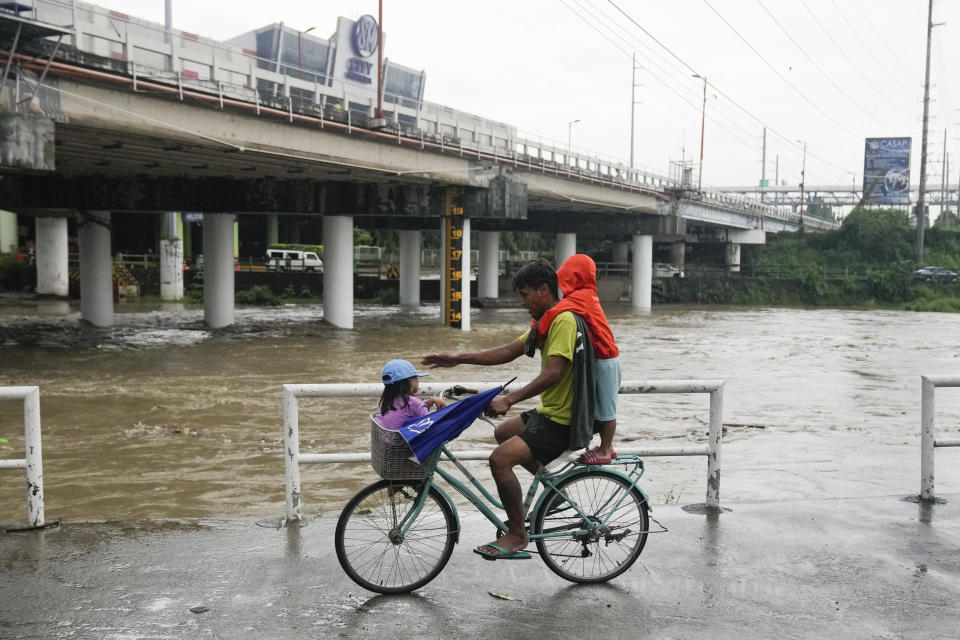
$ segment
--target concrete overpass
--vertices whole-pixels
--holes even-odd
[[[105,22],[100,8],[77,3],[86,18],[59,25],[0,13],[0,34],[7,45],[0,56],[3,67],[0,200],[3,208],[37,218],[38,291],[65,295],[66,216],[79,216],[83,317],[98,326],[111,324],[109,211],[199,211],[205,213],[204,253],[206,262],[205,318],[214,327],[232,323],[233,214],[305,214],[322,216],[326,249],[325,314],[332,323],[352,327],[352,225],[361,216],[365,227],[401,228],[401,304],[419,304],[411,279],[418,278],[419,231],[449,224],[451,206],[463,215],[463,241],[468,248],[471,229],[481,233],[480,295],[496,297],[496,264],[491,265],[502,229],[556,233],[558,262],[575,251],[577,233],[604,233],[623,238],[619,253],[634,245],[634,305],[649,309],[652,242],[672,242],[676,262],[682,262],[684,242],[715,241],[728,243],[728,264],[738,267],[740,243],[762,242],[766,233],[799,228],[803,223],[795,213],[724,193],[687,189],[681,182],[613,162],[517,137],[514,128],[427,103],[394,103],[390,118],[372,118],[373,103],[364,92],[332,79],[324,88],[292,71],[266,68],[250,53],[177,32],[169,43],[142,21],[110,12]],[[161,248],[162,268],[175,297],[182,253],[173,220],[167,223]],[[61,42],[65,38],[81,45],[79,28],[88,41],[119,44],[108,56]],[[150,51],[169,54],[169,69],[147,68],[137,58]],[[186,71],[200,59],[210,70],[207,78]],[[57,16],[58,4],[48,3],[46,15]],[[469,251],[465,255],[462,272],[470,273]],[[469,305],[465,305],[464,328],[469,328]],[[296,98],[313,87],[310,100]],[[250,88],[272,85],[273,93]]]

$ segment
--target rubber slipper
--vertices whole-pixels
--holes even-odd
[[[600,465],[609,464],[617,455],[614,451],[610,457],[599,457],[595,449],[591,449],[582,454],[578,457],[577,462],[589,465]]]
[[[491,542],[482,546],[491,547],[500,553],[493,553],[476,548],[473,551],[487,560],[495,561],[499,559],[504,560],[508,560],[531,559],[531,553],[522,550],[518,551],[510,552]]]

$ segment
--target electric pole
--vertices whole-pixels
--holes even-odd
[[[924,95],[922,129],[920,174],[916,215],[917,226],[916,241],[916,257],[918,265],[922,265],[924,261],[924,239],[926,222],[925,207],[925,200],[928,124],[929,106],[930,66],[930,58],[932,31],[933,26],[932,18],[933,0],[928,0],[928,20],[926,50]]]

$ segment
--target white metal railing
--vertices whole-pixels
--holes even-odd
[[[299,447],[299,398],[364,397],[380,397],[383,387],[380,383],[341,383],[337,384],[284,384],[283,389],[284,452],[286,483],[286,517],[289,522],[302,519],[300,464],[370,462],[370,452],[335,454],[301,454]],[[652,380],[648,381],[626,381],[621,385],[620,394],[652,394],[709,393],[709,427],[707,444],[702,446],[660,447],[618,447],[619,453],[648,457],[661,456],[707,456],[707,481],[706,504],[708,508],[719,509],[723,399],[724,380]],[[435,382],[420,384],[420,394],[437,395],[452,384]],[[487,460],[491,451],[455,451],[459,460]],[[497,387],[499,382],[462,382],[467,387],[481,391]],[[518,389],[526,382],[516,382]]]
[[[922,376],[921,409],[921,485],[920,500],[934,501],[934,449],[938,447],[953,447],[960,446],[960,439],[936,439],[934,414],[935,402],[935,388],[940,387],[960,387],[960,376]]]
[[[44,527],[43,475],[42,466],[41,427],[39,405],[39,386],[21,386],[19,387],[0,387],[0,400],[23,400],[25,439],[25,458],[0,460],[0,470],[14,470],[25,469],[27,478],[27,522],[29,527]]]

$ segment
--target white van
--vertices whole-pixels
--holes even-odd
[[[323,264],[317,253],[308,251],[284,249],[268,249],[266,257],[268,270],[281,271],[302,271],[323,273]]]

